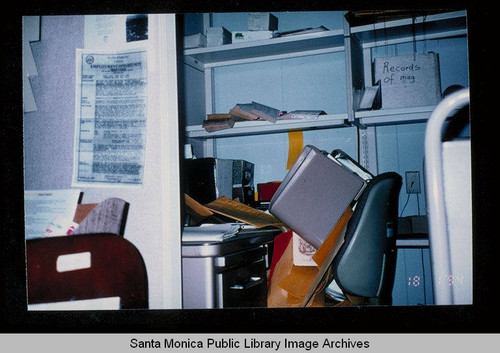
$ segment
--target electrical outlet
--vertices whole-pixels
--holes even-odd
[[[406,185],[406,193],[411,194],[417,194],[421,192],[420,183],[420,172],[418,171],[406,171],[405,175]]]

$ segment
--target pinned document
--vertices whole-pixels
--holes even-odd
[[[76,49],[77,68],[76,73],[76,87],[75,132],[73,178],[73,185],[84,186],[134,186],[143,184],[146,146],[148,103],[148,84],[147,49],[136,49],[113,51]]]

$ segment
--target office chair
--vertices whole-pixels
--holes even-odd
[[[35,239],[26,241],[28,304],[57,303],[71,302],[91,299],[120,297],[120,309],[148,308],[148,284],[146,268],[142,256],[134,245],[122,237],[111,233],[98,233]]]
[[[394,280],[396,261],[395,236],[397,231],[398,203],[399,193],[402,183],[402,178],[397,173],[389,172],[374,177],[369,183],[358,201],[352,217],[347,224],[344,242],[332,263],[332,274],[338,286],[353,304],[371,304],[390,305],[392,301],[392,291]]]

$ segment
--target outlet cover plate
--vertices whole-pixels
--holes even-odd
[[[405,174],[406,188],[406,192],[409,194],[417,194],[421,192],[420,183],[420,172],[418,171],[406,171]]]

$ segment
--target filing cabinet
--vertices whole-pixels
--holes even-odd
[[[267,303],[267,272],[270,267],[274,237],[282,231],[275,228],[269,229],[243,229],[234,237],[221,241],[182,241],[183,292],[183,309],[191,309],[254,307],[265,307]],[[187,226],[184,231],[190,231]]]

